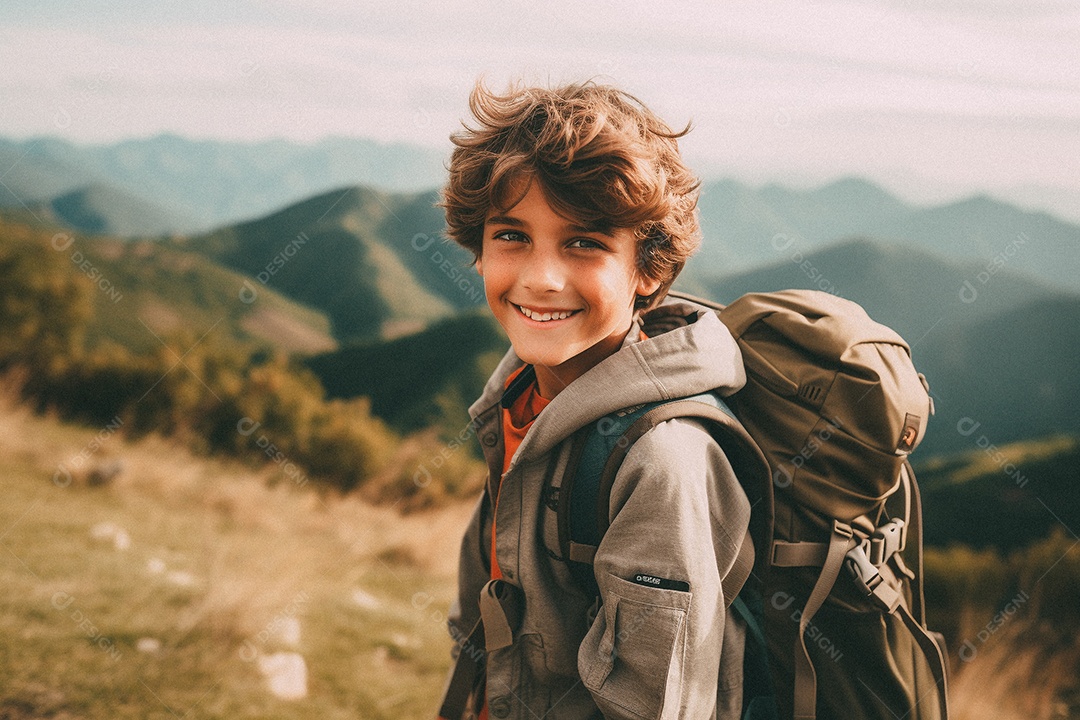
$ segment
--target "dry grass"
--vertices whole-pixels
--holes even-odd
[[[124,469],[110,485],[111,492],[165,502],[175,507],[210,513],[217,521],[281,536],[330,532],[356,560],[371,560],[389,556],[407,558],[425,572],[451,576],[457,565],[456,543],[446,543],[446,537],[459,537],[471,513],[473,502],[455,503],[447,507],[402,514],[399,503],[377,506],[353,496],[343,496],[330,490],[292,487],[288,481],[278,481],[276,468],[252,469],[234,461],[195,456],[178,442],[152,435],[132,443],[114,435],[103,440],[102,447],[84,463],[77,460],[98,434],[94,430],[59,423],[54,419],[40,417],[6,397],[0,397],[0,455],[36,466],[44,477],[52,477],[60,463],[72,468],[102,465],[117,459]]]
[[[471,502],[409,513],[279,480],[272,469],[251,469],[235,462],[196,457],[175,442],[152,436],[130,444],[117,435],[106,437],[88,463],[122,462],[122,472],[105,487],[56,486],[54,470],[86,450],[99,433],[37,416],[0,395],[0,474],[7,492],[0,514],[0,586],[0,717],[164,717],[162,702],[179,716],[192,707],[200,717],[396,718],[430,717],[448,662],[449,641],[442,623],[454,586],[458,541],[473,507]],[[954,720],[1053,720],[1070,717],[1080,661],[1080,640],[1019,616],[978,646],[975,658],[957,664],[950,692]],[[290,704],[268,699],[257,672],[237,655],[254,638],[269,651],[273,641],[260,639],[278,619],[294,610],[304,625],[303,653],[311,666],[310,699]],[[49,599],[66,592],[123,654],[114,664]],[[89,538],[89,530],[106,520],[130,531],[133,548],[122,553]],[[981,607],[962,616],[956,633],[973,638],[989,619]],[[165,648],[156,656],[139,654],[134,642],[145,635],[161,638]],[[169,581],[169,572],[187,578],[188,585]],[[147,569],[152,560],[161,565],[156,574]]]
[[[1080,638],[1062,636],[1061,630],[1019,619],[1014,627],[1007,628],[978,647],[976,656],[956,667],[950,690],[952,720],[1058,720],[1077,717],[1066,699],[1077,691],[1077,671],[1080,666]]]
[[[251,469],[235,462],[194,456],[175,442],[152,436],[133,442],[40,417],[0,397],[0,475],[8,491],[0,517],[3,548],[1,561],[0,644],[0,717],[25,705],[31,714],[88,717],[147,717],[165,705],[180,714],[197,703],[203,717],[429,717],[448,665],[450,641],[443,622],[453,589],[458,541],[471,512],[471,502],[403,515],[398,510],[280,480],[271,469]],[[266,631],[292,613],[303,622],[302,651],[310,667],[310,698],[289,704],[268,697],[253,664],[239,659],[244,648],[274,649]],[[92,447],[95,438],[101,441],[86,465],[120,461],[123,469],[108,485],[91,487],[53,481],[56,469]],[[86,633],[51,604],[56,593],[67,593],[121,655],[116,662],[87,640]],[[92,539],[93,530],[107,522],[130,534],[130,550],[114,550],[111,539]],[[141,636],[161,638],[163,651],[146,657],[134,647]],[[119,696],[126,696],[124,711],[114,708]],[[44,690],[63,686],[59,696]]]
[[[242,319],[241,327],[254,336],[274,343],[276,347],[292,352],[308,354],[337,350],[337,343],[331,336],[292,316],[280,309],[272,309],[260,307]]]

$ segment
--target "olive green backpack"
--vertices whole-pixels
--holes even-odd
[[[623,457],[642,434],[658,423],[674,417],[692,417],[705,423],[723,447],[752,503],[750,540],[722,584],[726,600],[747,625],[743,698],[744,718],[947,720],[946,656],[942,637],[925,629],[920,501],[908,455],[922,439],[933,405],[925,379],[913,368],[908,345],[892,330],[872,321],[859,305],[823,292],[790,290],[746,295],[726,307],[677,293],[670,295],[714,308],[739,344],[748,381],[737,394],[724,398],[709,394],[625,409],[583,429],[575,439],[573,472],[564,485],[558,512],[562,552],[581,581],[594,584],[590,563],[606,527],[610,489]],[[651,327],[649,315],[644,316],[646,335],[669,328]]]

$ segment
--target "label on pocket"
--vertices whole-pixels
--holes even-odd
[[[637,573],[632,577],[631,582],[639,585],[677,591],[686,592],[690,592],[690,586],[688,582],[667,579],[654,575],[646,573]]]

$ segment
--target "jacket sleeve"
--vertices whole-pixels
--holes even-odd
[[[490,566],[486,548],[490,547],[490,526],[490,515],[486,512],[487,494],[482,493],[467,527],[461,543],[458,568],[458,592],[448,612],[448,630],[454,642],[453,655],[455,659],[461,650],[461,644],[465,641],[480,615],[478,602],[481,590],[490,577]]]
[[[726,639],[731,638],[720,582],[733,565],[750,519],[750,505],[719,445],[700,424],[689,419],[674,419],[659,424],[634,443],[616,477],[610,500],[610,524],[594,558],[594,570],[603,602],[578,651],[578,669],[583,681],[606,718],[708,718],[727,715],[716,703],[737,708],[741,700],[741,652],[734,662],[720,663]]]

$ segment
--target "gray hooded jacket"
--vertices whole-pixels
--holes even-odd
[[[745,380],[739,349],[722,322],[706,307],[671,298],[643,319],[650,338],[641,340],[635,324],[619,350],[566,386],[535,419],[500,482],[495,552],[505,580],[522,589],[523,613],[512,645],[487,654],[487,693],[490,717],[563,719],[608,718],[736,718],[740,716],[744,627],[726,612],[720,582],[734,563],[749,522],[750,505],[719,445],[697,421],[679,418],[661,423],[635,443],[618,472],[610,501],[610,525],[595,555],[594,569],[603,604],[592,617],[593,600],[577,585],[559,553],[557,516],[550,501],[565,472],[572,433],[614,411],[641,403],[683,397],[718,388],[726,395],[740,388]],[[509,350],[469,411],[489,467],[489,491],[480,500],[461,546],[458,597],[450,612],[450,634],[461,643],[479,616],[478,597],[490,574],[491,502],[502,469],[501,402],[507,377],[523,363]],[[635,583],[638,574],[672,581],[659,587]]]

